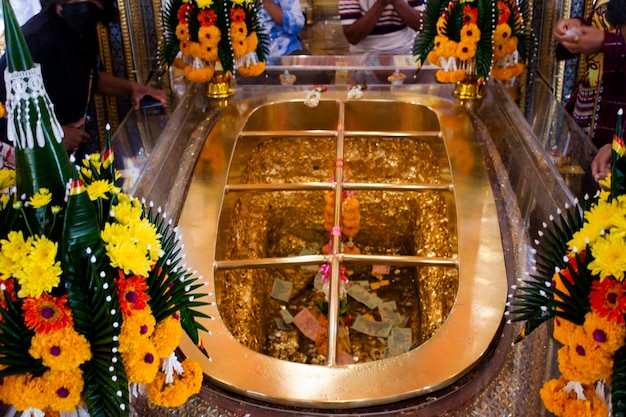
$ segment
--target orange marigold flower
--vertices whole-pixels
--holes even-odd
[[[467,3],[464,7],[463,14],[463,23],[464,25],[469,24],[476,24],[478,20],[478,10],[474,8],[473,8],[468,4]]]
[[[146,303],[149,297],[145,292],[148,288],[144,277],[133,275],[126,278],[122,271],[119,271],[119,278],[115,280],[116,288],[116,292],[120,303],[120,307],[124,315],[131,315],[133,310],[142,310],[146,307]]]
[[[216,49],[218,44],[221,39],[221,31],[215,26],[207,26],[205,27],[201,27],[198,32],[198,39],[199,43],[203,46],[211,46]]]
[[[466,41],[460,41],[457,46],[456,55],[460,60],[465,61],[471,59],[475,56],[476,52],[476,44],[472,42]]]
[[[176,28],[176,33],[177,39],[181,42],[185,42],[190,40],[190,36],[189,29],[187,24],[179,24]]]
[[[231,8],[230,13],[230,17],[232,22],[244,22],[246,16],[245,11],[241,8]]]
[[[217,22],[217,16],[214,10],[210,9],[211,10],[200,10],[198,13],[198,20],[202,28],[203,27],[207,27],[215,25]]]
[[[242,58],[246,53],[247,49],[247,45],[244,38],[244,40],[233,40],[231,45],[232,45],[234,57],[237,59]]]
[[[601,281],[597,280],[593,281],[590,296],[590,300],[592,311],[601,317],[607,318],[608,321],[612,321],[621,325],[625,324],[624,314],[626,313],[626,302],[625,287],[626,283],[618,281],[611,277],[608,277]]]
[[[44,292],[39,298],[29,297],[25,298],[22,306],[25,325],[37,333],[47,333],[61,329],[67,326],[73,325],[73,320],[71,310],[67,305],[67,294],[60,297],[54,297]]]
[[[245,22],[232,22],[230,29],[231,38],[234,42],[235,41],[245,40],[246,37],[248,32],[246,27]]]

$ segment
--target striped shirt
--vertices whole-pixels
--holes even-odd
[[[351,45],[350,49],[352,53],[375,52],[381,52],[411,54],[413,47],[415,32],[406,25],[394,9],[393,5],[388,4],[380,16],[375,27],[369,35],[356,45]],[[370,9],[377,0],[339,0],[339,14],[342,25],[350,25],[354,23]],[[423,10],[425,7],[425,0],[406,0],[410,6],[417,10]]]

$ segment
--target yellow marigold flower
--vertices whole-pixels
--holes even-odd
[[[81,394],[83,390],[84,383],[81,370],[77,369],[70,371],[66,371],[50,370],[44,373],[43,378],[45,382],[45,396],[49,404],[49,408],[55,411],[62,412],[70,412],[75,411],[77,407],[81,402]]]
[[[163,255],[160,242],[161,235],[157,233],[156,226],[146,219],[144,219],[131,225],[130,226],[130,231],[136,240],[137,245],[145,247],[149,254],[150,260],[156,261],[159,257]]]
[[[109,244],[105,246],[108,255],[110,259],[110,265],[116,268],[123,270],[125,274],[134,274],[146,277],[149,273],[152,261],[147,258],[145,249],[138,246],[131,242],[125,242],[117,245]]]
[[[510,27],[508,24],[504,23],[505,24],[501,24],[497,25],[495,31],[494,29],[493,37],[493,41],[496,43],[503,43],[511,37],[511,32],[512,32]]]
[[[92,356],[90,344],[85,337],[77,332],[72,326],[67,326],[59,330],[47,333],[36,333],[32,339],[29,354],[36,359],[42,358],[43,365],[55,370],[71,370],[76,369],[83,363],[91,359]]]
[[[96,200],[100,198],[104,199],[108,199],[107,193],[111,193],[113,189],[113,185],[109,181],[103,180],[92,181],[86,188],[90,199],[92,201]]]
[[[169,316],[157,324],[154,332],[150,338],[154,345],[159,358],[164,359],[170,356],[179,345],[183,332],[183,330],[179,319],[172,316]]]
[[[245,0],[232,0],[233,4],[239,5],[241,6],[243,5]]]
[[[28,373],[4,377],[1,391],[3,392],[2,396],[6,398],[6,403],[12,405],[17,411],[23,411],[31,407],[42,409],[46,407],[47,403],[47,399],[45,396],[45,381],[41,378]]]
[[[612,276],[621,282],[624,278],[624,272],[626,269],[626,241],[620,236],[616,236],[609,234],[604,237],[597,239],[591,249],[594,260],[589,263],[588,267],[594,275],[599,275],[601,280],[607,276]]]
[[[28,254],[28,261],[40,264],[42,267],[46,267],[55,263],[56,255],[57,257],[58,244],[50,240],[44,236],[35,236],[31,243],[31,247]]]
[[[203,375],[201,367],[197,362],[187,358],[182,364],[183,370],[183,375],[175,376],[174,383],[165,386],[165,375],[160,371],[154,380],[148,387],[148,397],[151,403],[165,407],[178,407],[186,402],[189,397],[199,392],[201,387]]]
[[[466,42],[477,43],[480,39],[481,34],[480,30],[476,24],[470,23],[471,24],[464,25],[461,30],[460,37],[462,42]]]
[[[610,321],[591,312],[588,312],[585,317],[585,321],[583,324],[583,328],[587,334],[591,336],[599,348],[610,354],[614,353],[625,344],[626,328],[614,321]]]
[[[4,190],[8,188],[10,188],[16,185],[15,178],[15,170],[3,169],[1,170],[0,171],[0,190]]]
[[[1,102],[0,105],[0,118],[4,117],[5,113],[6,113],[4,105]]]
[[[1,249],[0,250],[0,275],[7,276],[7,277],[14,276],[15,272],[20,269],[27,255],[30,248],[30,242],[27,244],[23,239],[22,231],[10,231],[6,240],[0,240]]]
[[[18,261],[27,255],[30,249],[31,242],[31,238],[26,239],[25,241],[22,231],[10,231],[7,236],[7,239],[0,240],[0,245],[2,245],[1,252],[14,261]]]
[[[120,194],[118,197],[118,204],[111,207],[112,216],[116,219],[117,222],[123,225],[127,225],[133,222],[140,220],[144,213],[143,208],[140,204],[136,204],[135,200],[129,201],[124,200],[124,194]]]
[[[209,8],[214,4],[213,0],[197,0],[196,3],[199,8]]]
[[[248,36],[246,37],[247,53],[255,52],[258,46],[258,37],[256,33],[257,32],[253,32]]]
[[[23,266],[21,270],[16,271],[15,276],[21,287],[18,293],[18,297],[22,298],[29,297],[38,297],[44,292],[49,292],[59,284],[62,271],[60,265],[60,261],[48,266],[44,266],[40,264],[27,262]]]
[[[29,204],[34,208],[38,208],[43,207],[50,203],[52,196],[47,188],[40,188],[29,200]]]
[[[156,349],[150,340],[146,338],[134,350],[121,353],[125,371],[129,382],[140,384],[149,384],[154,380],[159,370],[160,363],[156,353]]]
[[[476,44],[470,41],[460,40],[462,41],[458,43],[457,48],[455,53],[458,58],[463,61],[467,61],[475,57],[476,51]]]
[[[5,194],[0,194],[0,210],[4,210],[7,206],[10,198],[9,194]]]

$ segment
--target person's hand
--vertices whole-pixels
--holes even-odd
[[[611,164],[612,148],[611,144],[606,144],[600,148],[598,152],[591,163],[591,167],[593,178],[597,181],[604,179],[611,170]]]
[[[78,123],[63,125],[62,128],[64,132],[63,145],[66,150],[71,153],[77,150],[79,146],[83,144],[88,142],[90,137],[89,134],[84,131],[83,124],[82,122],[76,122]]]
[[[574,22],[558,25],[554,32],[555,39],[569,51],[574,54],[591,54],[601,52],[604,46],[604,38],[605,34],[604,30],[587,25],[582,25],[578,19],[567,19],[568,22],[573,21],[578,22],[578,26]]]
[[[130,94],[134,110],[140,109],[140,102],[143,97],[147,95],[152,97],[159,101],[165,106],[167,101],[165,91],[160,89],[153,88],[146,85],[133,82],[131,86],[131,94]]]
[[[568,35],[572,40],[576,33],[577,29],[579,29],[582,24],[581,20],[576,18],[572,18],[568,19],[561,19],[556,23],[554,32],[554,36],[559,43],[560,39]]]

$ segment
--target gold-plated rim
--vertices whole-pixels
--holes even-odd
[[[210,333],[201,337],[212,359],[206,359],[188,339],[183,340],[181,347],[184,354],[201,362],[207,376],[214,383],[250,397],[273,403],[322,408],[350,408],[389,403],[432,392],[447,386],[464,375],[483,357],[499,331],[505,306],[507,290],[506,276],[497,211],[487,174],[482,164],[468,176],[461,172],[458,161],[451,157],[450,164],[458,215],[459,263],[459,287],[456,301],[446,322],[431,339],[408,353],[379,361],[339,366],[306,365],[279,360],[248,349],[236,341],[222,322],[216,304],[209,306],[203,311],[213,318],[202,321]],[[208,292],[215,294],[213,263],[218,216],[224,191],[211,190],[210,194],[202,194],[208,190],[198,189],[191,183],[186,201],[203,201],[202,208],[186,203],[180,216],[179,227],[185,239],[187,260],[205,278]],[[441,119],[443,141],[449,149],[453,141],[462,138],[479,163],[483,158],[464,109],[451,101],[431,96],[397,93],[394,101],[427,106]],[[220,117],[225,117],[228,132],[237,137],[245,120],[257,106],[285,101],[302,101],[302,94],[284,93],[257,99],[241,100],[223,110]],[[368,98],[380,107],[391,103],[385,93],[368,92]],[[327,92],[323,100],[345,100],[345,92]],[[213,138],[201,126],[195,134],[209,136],[207,146]],[[242,116],[240,120],[230,119],[229,110]],[[218,118],[215,129],[220,130]]]

